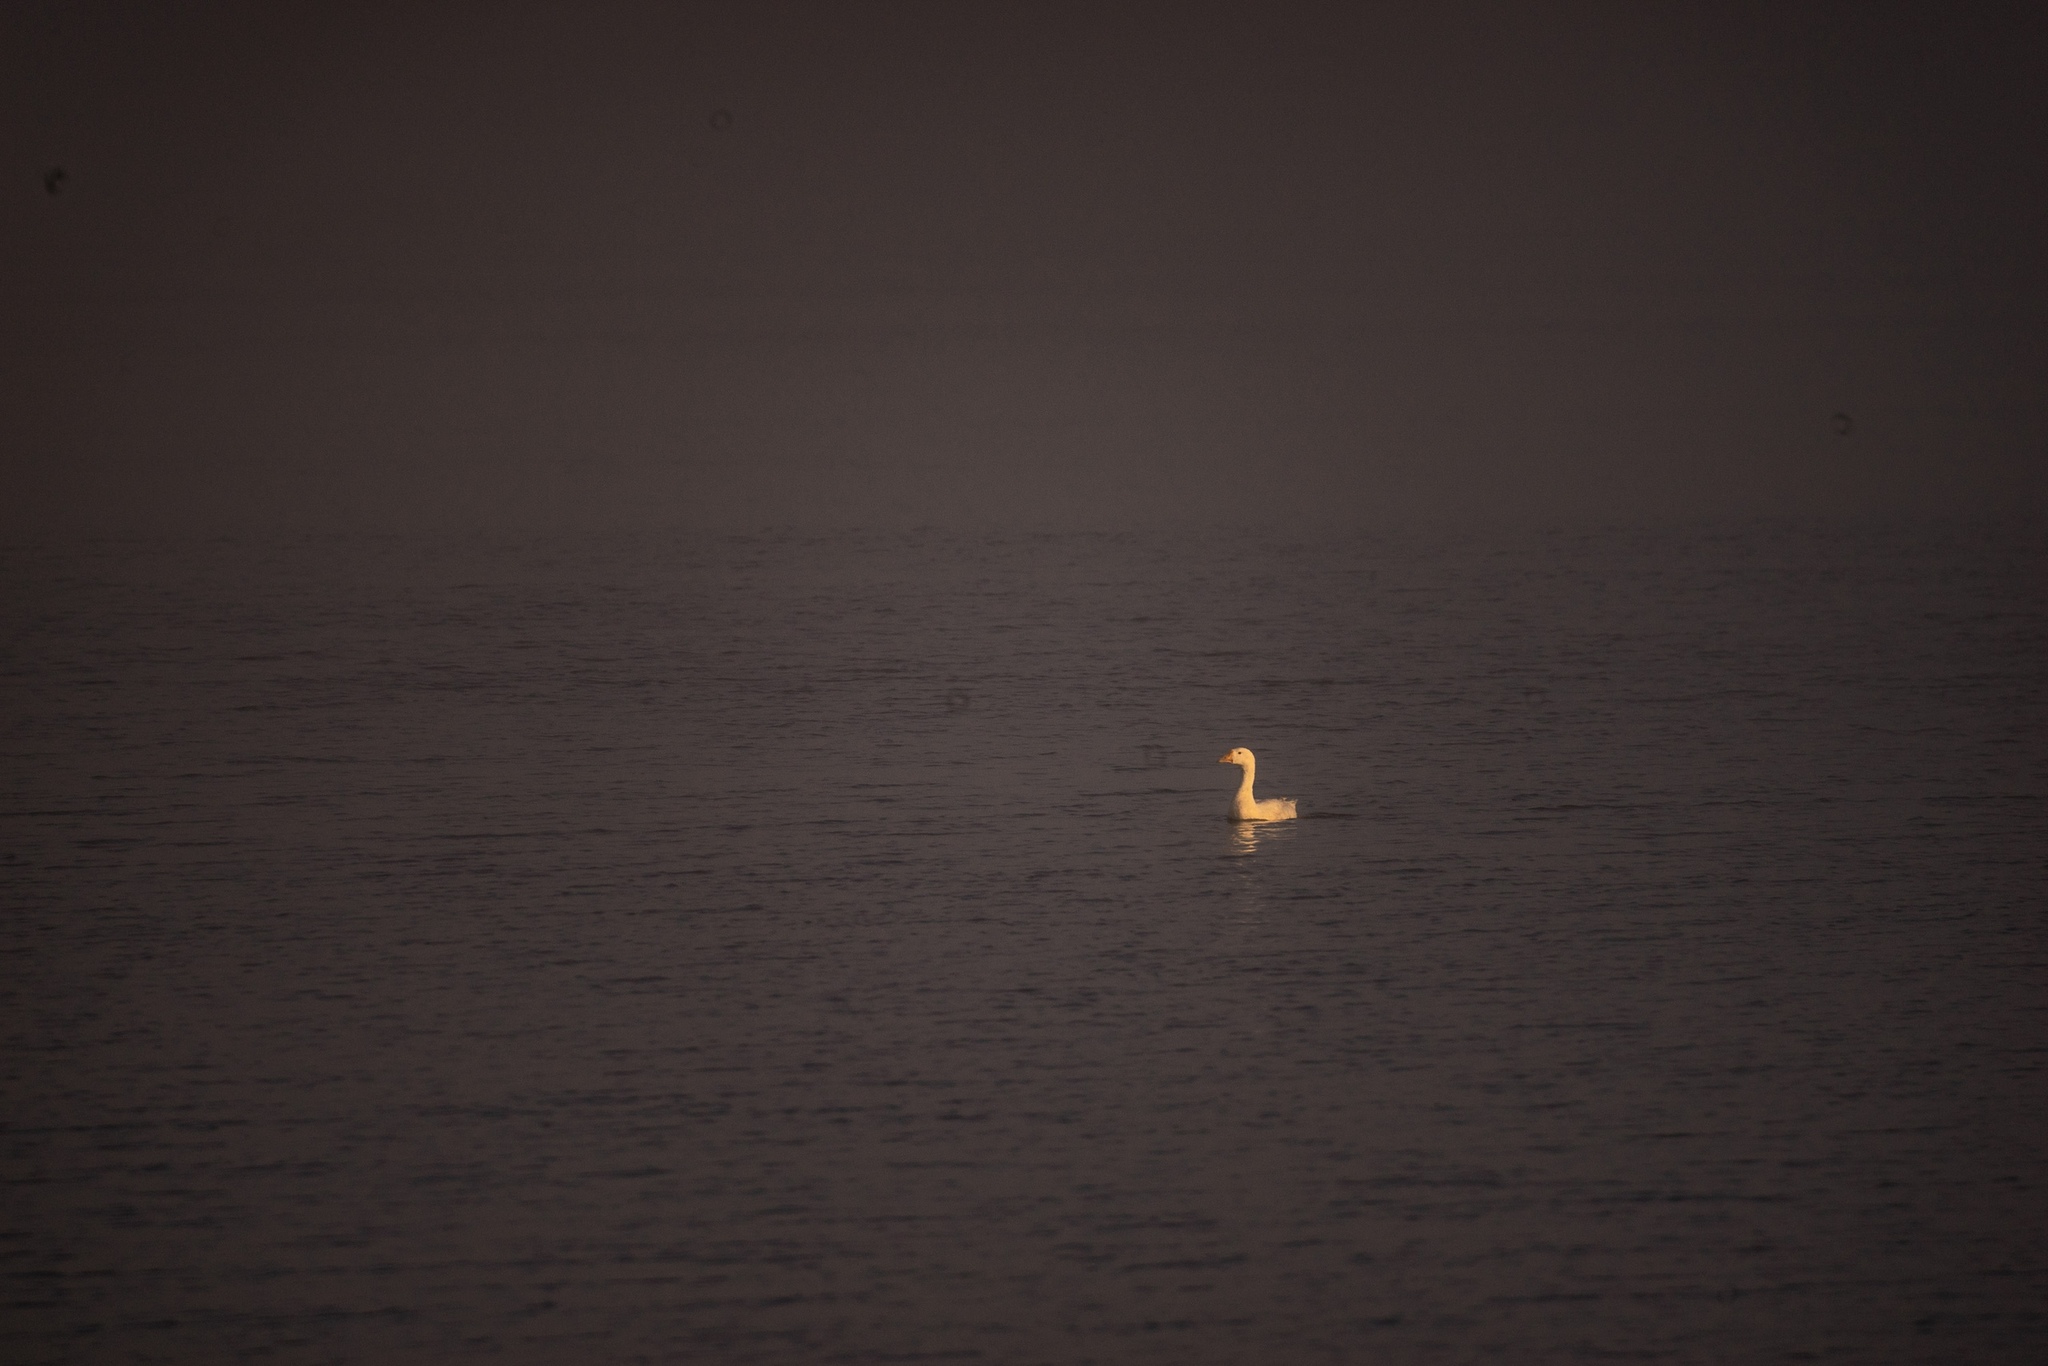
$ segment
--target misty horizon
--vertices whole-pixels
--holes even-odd
[[[1897,9],[1722,14],[1602,6],[1542,17],[1485,6],[1439,12],[876,8],[423,10],[363,22],[352,9],[162,11],[118,6],[11,9],[6,299],[8,533],[428,527],[910,525],[1629,523],[1724,517],[2039,514],[2043,481],[2044,160],[2048,78],[2036,24]]]

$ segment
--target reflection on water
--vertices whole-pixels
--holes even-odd
[[[1229,862],[1232,886],[1232,909],[1239,924],[1262,921],[1267,917],[1275,889],[1290,885],[1298,869],[1290,869],[1289,843],[1298,838],[1299,822],[1249,822],[1227,821],[1223,857]]]
[[[1280,822],[1228,821],[1230,852],[1234,857],[1255,853],[1264,845],[1271,847],[1300,837],[1301,824],[1298,820]]]

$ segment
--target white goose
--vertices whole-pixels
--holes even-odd
[[[1279,821],[1297,818],[1297,802],[1290,798],[1272,798],[1260,800],[1254,796],[1255,756],[1248,748],[1236,747],[1219,758],[1218,762],[1238,765],[1242,770],[1242,780],[1235,795],[1229,819],[1236,821]]]

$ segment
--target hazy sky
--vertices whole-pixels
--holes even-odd
[[[1418,6],[841,4],[5,4],[0,66],[0,373],[5,377],[3,529],[841,522],[1671,517],[1726,512],[2048,507],[2048,24],[2008,7],[1775,4]]]

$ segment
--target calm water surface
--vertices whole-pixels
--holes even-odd
[[[1355,1362],[1639,1361],[2039,1362],[2048,1351],[2048,542],[2035,530],[1858,531],[1753,527],[1680,536],[1534,535],[1498,540],[884,534],[440,544],[368,539],[6,549],[0,728],[3,1355],[21,1361]],[[1297,797],[1308,820],[1256,829],[1225,823],[1235,743],[1258,751],[1262,793]]]

